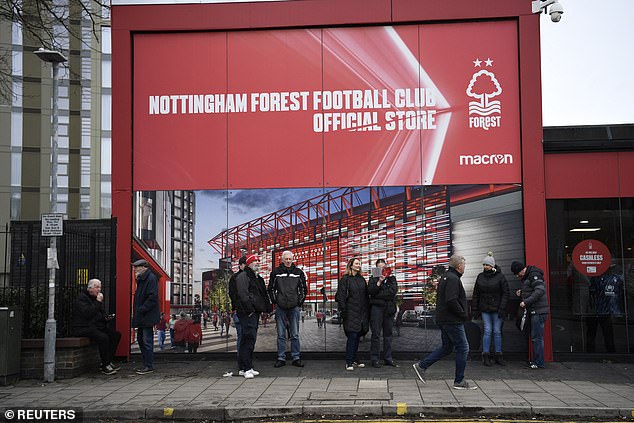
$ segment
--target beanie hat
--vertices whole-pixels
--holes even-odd
[[[246,260],[245,264],[248,266],[255,261],[259,261],[260,259],[258,255],[253,254],[246,256]]]
[[[511,272],[515,275],[516,275],[523,270],[526,266],[521,262],[517,261],[513,261],[511,265]]]
[[[487,256],[482,260],[483,265],[488,265],[492,267],[495,267],[495,260],[492,252],[488,252]]]

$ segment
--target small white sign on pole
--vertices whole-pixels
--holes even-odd
[[[41,236],[44,237],[59,236],[63,236],[63,214],[59,213],[50,213],[46,214],[41,214]]]

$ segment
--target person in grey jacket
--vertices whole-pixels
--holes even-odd
[[[533,369],[544,368],[544,328],[549,312],[549,308],[543,271],[535,266],[527,266],[523,263],[515,260],[511,265],[511,271],[521,280],[521,288],[516,291],[516,295],[521,297],[520,307],[525,309],[531,320],[531,339],[533,347],[533,359],[528,366]]]
[[[158,323],[160,316],[160,312],[158,302],[158,282],[156,277],[149,268],[149,263],[145,260],[141,259],[136,261],[132,264],[136,278],[137,285],[134,297],[132,327],[137,328],[137,340],[143,357],[144,367],[135,371],[138,374],[143,375],[154,371],[153,362],[153,355],[154,337],[153,328]]]
[[[436,322],[441,330],[442,345],[413,366],[418,378],[425,384],[425,371],[432,365],[455,350],[456,354],[455,365],[455,374],[453,388],[458,390],[471,389],[477,389],[476,386],[469,385],[464,376],[469,349],[465,331],[464,322],[468,319],[466,294],[460,278],[464,273],[466,259],[462,256],[454,255],[449,259],[449,269],[441,278],[437,289]]]

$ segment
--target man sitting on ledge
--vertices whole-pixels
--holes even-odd
[[[109,327],[108,323],[112,318],[112,316],[106,316],[103,301],[104,297],[101,291],[101,281],[98,279],[91,279],[88,283],[87,289],[81,292],[74,303],[72,323],[72,335],[79,337],[87,337],[97,343],[101,360],[101,364],[100,368],[101,372],[107,375],[112,375],[116,373],[118,368],[114,366],[113,361],[114,354],[121,338],[121,333]]]

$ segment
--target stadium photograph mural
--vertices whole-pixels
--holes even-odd
[[[195,196],[195,217],[186,229],[195,232],[194,277],[203,281],[201,307],[216,318],[230,311],[227,283],[242,256],[255,253],[261,257],[260,272],[266,282],[287,249],[307,278],[307,297],[303,305],[300,337],[303,351],[344,351],[346,340],[334,298],[340,278],[350,257],[361,258],[361,273],[367,280],[377,259],[384,259],[398,282],[394,351],[426,351],[440,344],[440,333],[434,323],[436,285],[452,253],[467,256],[467,268],[463,280],[469,300],[484,257],[491,251],[505,275],[512,260],[524,255],[520,144],[519,89],[516,22],[509,21],[276,30],[157,33],[134,33],[133,106],[133,180],[136,235],[142,233],[153,219],[150,205],[172,201],[170,191],[187,190]],[[198,351],[235,351],[231,325],[228,336],[213,332]],[[276,351],[275,321],[262,319],[256,350]],[[505,328],[506,351],[526,351],[526,342],[510,323]],[[510,300],[506,320],[514,320],[517,302]],[[518,284],[513,276],[506,275],[512,289]],[[476,35],[488,43],[472,43]],[[168,50],[171,60],[162,60]],[[360,349],[368,351],[368,341]]]

